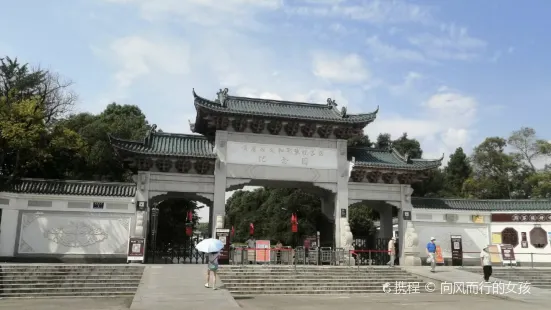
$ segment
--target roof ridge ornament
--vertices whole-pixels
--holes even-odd
[[[225,107],[225,102],[228,96],[228,92],[229,92],[228,88],[223,88],[225,89],[220,89],[218,93],[217,94],[217,100],[221,105]]]
[[[156,124],[153,124],[148,131],[144,140],[144,144],[149,145],[152,139],[152,135],[156,132],[157,126]]]
[[[338,106],[335,100],[331,98],[327,98],[327,105],[331,107],[336,107]]]

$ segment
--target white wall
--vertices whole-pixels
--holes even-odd
[[[549,237],[548,238],[548,245],[543,249],[533,247],[530,242],[530,231],[534,228],[534,224],[538,224],[547,232],[551,232],[551,223],[536,223],[531,222],[527,223],[492,223],[491,228],[491,233],[501,233],[506,228],[510,227],[515,229],[518,233],[519,245],[514,248],[515,258],[518,262],[530,263],[532,261],[538,263],[551,263],[551,247]],[[521,235],[522,232],[526,232],[528,244],[528,248],[522,248],[521,243],[522,240]]]
[[[0,257],[10,257],[28,255],[113,255],[122,256],[126,254],[128,239],[134,226],[136,209],[131,197],[111,197],[40,195],[5,193],[0,193],[0,208],[2,208],[2,219],[0,225]],[[92,209],[93,202],[104,202],[104,209]]]
[[[22,211],[20,222],[17,242],[16,255],[25,254],[90,255],[125,255],[127,251],[131,219],[131,214],[68,212],[50,212]]]
[[[443,258],[451,258],[451,235],[461,235],[462,239],[462,245],[465,259],[478,258],[480,252],[486,245],[490,243],[490,213],[477,213],[470,211],[448,210],[414,209],[413,214],[413,223],[419,239],[418,249],[420,257],[426,257],[426,246],[432,236],[436,238],[436,245],[441,246]],[[480,224],[472,222],[472,215],[480,215],[484,217],[484,223]],[[457,217],[455,221],[450,221],[446,219],[446,214],[455,214]],[[466,252],[477,252],[475,253],[464,253]]]

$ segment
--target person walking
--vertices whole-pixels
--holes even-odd
[[[427,245],[426,249],[427,255],[428,257],[427,262],[431,264],[431,272],[435,273],[436,261],[436,247],[435,240],[436,240],[433,236],[432,238],[431,236],[430,241]]]
[[[207,282],[205,285],[206,289],[210,287],[210,276],[212,272],[213,283],[212,286],[213,290],[216,290],[216,281],[218,266],[219,266],[218,259],[221,253],[217,252],[213,252],[215,253],[209,253],[208,258],[207,280]]]
[[[390,261],[386,264],[389,265],[390,267],[394,267],[394,266],[396,255],[396,251],[395,245],[396,237],[394,236],[389,240],[388,247],[388,252],[390,256]]]
[[[489,279],[492,274],[492,268],[490,256],[489,245],[482,249],[480,256],[482,268],[483,268],[484,280],[486,283],[490,283]]]
[[[256,241],[254,237],[252,236],[246,241],[247,245],[247,254],[248,260],[250,264],[256,263]]]

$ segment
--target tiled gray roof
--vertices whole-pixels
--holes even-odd
[[[212,101],[199,96],[193,91],[195,106],[220,113],[235,115],[274,117],[311,121],[318,121],[332,123],[355,124],[367,124],[375,120],[378,110],[370,113],[360,114],[349,114],[344,116],[335,106],[328,104],[317,104],[287,101],[273,100],[231,96],[227,96],[223,105],[216,101]]]
[[[91,196],[125,197],[134,197],[136,192],[136,184],[132,183],[114,183],[102,182],[84,181],[62,180],[27,179],[26,179],[22,179],[8,187],[4,192],[10,192],[27,194],[66,195]]]
[[[441,165],[443,157],[437,160],[413,159],[408,160],[394,149],[388,149],[388,150],[363,147],[352,147],[348,148],[348,158],[355,157],[355,166],[362,166],[366,167],[408,170],[412,170],[419,171],[433,169],[437,168]]]
[[[133,141],[120,139],[110,136],[111,143],[116,149],[133,153],[148,155],[174,156],[191,157],[198,157],[215,158],[216,156],[213,151],[213,146],[205,137],[198,135],[176,134],[170,133],[152,132],[142,141]]]
[[[477,211],[534,211],[551,210],[551,200],[482,200],[460,199],[428,198],[422,198],[412,197],[412,204],[414,208],[437,209],[462,210]]]

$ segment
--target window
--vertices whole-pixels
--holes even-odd
[[[502,242],[504,244],[509,244],[513,246],[514,247],[518,246],[519,242],[518,233],[514,228],[506,228],[501,232]]]
[[[533,247],[538,248],[544,248],[547,246],[548,242],[547,237],[547,233],[543,228],[539,227],[534,227],[530,232],[530,242]]]

